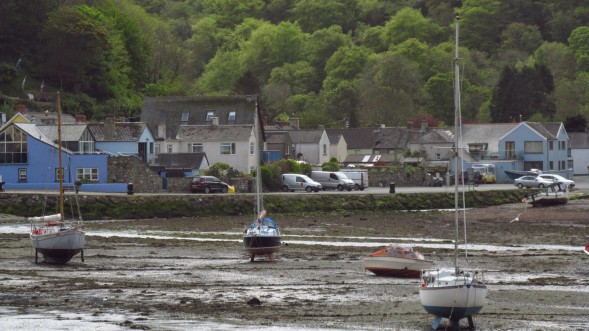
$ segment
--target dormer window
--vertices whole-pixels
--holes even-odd
[[[214,117],[214,111],[210,111],[208,112],[207,113],[206,122],[211,122],[213,117]]]
[[[189,112],[187,111],[185,111],[182,113],[181,122],[188,122],[189,114]]]
[[[236,113],[235,111],[231,111],[230,113],[229,111],[228,120],[229,121],[235,121],[236,117]]]

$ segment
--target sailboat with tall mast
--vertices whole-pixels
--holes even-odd
[[[459,267],[458,263],[459,217],[458,180],[455,180],[454,186],[455,220],[454,263],[453,268],[447,268],[422,271],[422,282],[419,292],[421,304],[427,312],[436,316],[432,325],[432,329],[437,329],[443,317],[448,319],[454,330],[459,330],[459,321],[464,318],[468,319],[469,327],[475,328],[472,316],[482,310],[486,299],[487,290],[482,272],[477,270],[471,270]],[[459,37],[459,18],[457,15],[455,29],[454,88],[455,110],[455,143],[454,147],[455,173],[462,173],[462,162],[459,162],[462,151],[462,140],[461,135],[462,131],[460,106],[459,51],[458,43]],[[464,202],[464,187],[462,198],[463,204],[461,213],[465,213]],[[466,230],[464,233],[466,246]]]
[[[244,230],[243,242],[247,253],[250,254],[250,261],[253,262],[256,256],[267,255],[272,260],[275,254],[280,250],[281,242],[280,230],[272,219],[266,217],[267,212],[263,207],[260,162],[260,139],[259,118],[260,118],[258,101],[256,96],[255,104],[254,119],[255,153],[254,151],[256,162],[256,213],[256,217],[251,225]]]
[[[38,263],[38,254],[41,253],[46,263],[64,264],[70,261],[75,255],[80,254],[82,262],[84,259],[83,251],[85,243],[85,233],[82,227],[81,215],[78,220],[73,220],[67,223],[64,219],[64,196],[62,151],[61,130],[61,115],[60,94],[58,93],[56,102],[58,125],[57,124],[58,137],[57,141],[58,157],[58,167],[55,172],[59,183],[59,213],[45,216],[29,217],[28,219],[31,223],[31,232],[30,236],[35,254],[35,263]]]

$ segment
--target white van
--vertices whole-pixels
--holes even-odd
[[[322,185],[305,175],[299,174],[283,174],[281,178],[281,188],[283,192],[292,192],[296,190],[303,190],[307,192],[317,192],[322,189]]]
[[[346,190],[351,191],[355,186],[353,181],[347,177],[344,173],[340,172],[318,171],[312,171],[311,178],[322,185],[323,190],[330,189],[336,189],[340,191]]]
[[[366,171],[344,171],[344,174],[354,182],[355,186],[355,190],[364,190],[364,189],[369,187],[368,172]]]

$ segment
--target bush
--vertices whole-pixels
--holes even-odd
[[[4,62],[0,62],[0,84],[4,84],[8,83],[12,81],[16,78],[16,70],[14,64],[12,64]]]
[[[227,173],[227,170],[230,169],[230,165],[220,162],[216,162],[207,169],[204,172],[205,175],[214,176],[220,179],[224,179]]]
[[[340,169],[340,165],[336,158],[332,157],[329,161],[329,162],[322,164],[322,170],[325,171],[339,171]]]

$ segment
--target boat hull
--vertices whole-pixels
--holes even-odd
[[[364,258],[364,265],[365,269],[379,276],[403,277],[414,278],[419,278],[422,269],[428,269],[433,265],[433,261],[415,259],[383,256],[369,256]]]
[[[78,228],[68,228],[64,229],[61,229],[56,232],[43,234],[31,234],[31,241],[36,253],[40,253],[43,255],[44,261],[48,263],[63,264],[71,260],[73,257],[82,252],[85,244],[85,232]]]
[[[281,245],[281,241],[280,236],[244,236],[243,241],[244,245],[247,252],[253,255],[258,255],[271,254],[275,253],[279,251]]]
[[[481,311],[484,305],[487,292],[487,287],[484,285],[457,285],[455,286],[421,287],[419,291],[421,303],[423,307],[428,313],[453,320],[459,320],[465,317],[471,316]]]

